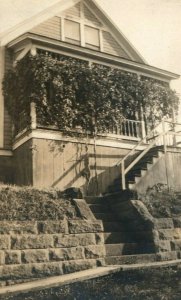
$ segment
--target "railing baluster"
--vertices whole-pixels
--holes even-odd
[[[125,172],[124,159],[121,164],[121,174],[122,188],[124,191],[126,188],[126,183],[125,176]]]

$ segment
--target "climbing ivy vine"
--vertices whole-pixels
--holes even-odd
[[[52,125],[62,130],[69,131],[78,126],[92,133],[96,131],[107,131],[110,126],[116,125],[124,118],[128,118],[132,119],[139,118],[142,110],[144,116],[147,121],[148,126],[152,127],[165,116],[171,116],[172,109],[178,110],[178,98],[175,92],[171,90],[167,84],[149,78],[136,76],[137,74],[126,72],[115,68],[111,68],[96,64],[89,65],[86,61],[76,59],[63,56],[54,57],[49,53],[41,53],[34,56],[28,55],[19,62],[13,70],[9,70],[5,75],[3,83],[3,88],[6,106],[16,127],[18,127],[19,119],[22,111],[29,115],[30,102],[36,102],[38,123],[44,126]]]

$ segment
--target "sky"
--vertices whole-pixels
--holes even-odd
[[[181,0],[96,0],[97,2],[113,20],[123,33],[141,54],[149,64],[181,75]],[[42,10],[58,2],[60,0],[0,0],[0,33],[8,29],[26,19],[36,14]],[[181,79],[173,81],[171,86],[179,93],[181,94]]]

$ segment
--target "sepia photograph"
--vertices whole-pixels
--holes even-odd
[[[181,0],[0,0],[0,300],[181,300],[181,70]]]

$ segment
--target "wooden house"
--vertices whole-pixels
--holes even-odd
[[[144,150],[145,146],[138,143],[145,136],[144,119],[125,120],[122,129],[118,131],[113,130],[106,134],[98,134],[96,141],[96,159],[94,153],[95,141],[91,138],[87,139],[83,138],[81,140],[74,137],[67,136],[60,131],[53,128],[46,128],[38,124],[36,117],[36,108],[32,103],[30,112],[31,122],[30,128],[23,128],[14,136],[12,132],[13,124],[7,110],[2,91],[2,82],[5,72],[15,66],[16,62],[21,60],[29,53],[36,55],[40,52],[48,52],[54,55],[71,57],[98,64],[119,69],[168,83],[173,79],[177,79],[178,75],[149,65],[122,33],[102,9],[95,0],[60,0],[57,4],[43,11],[39,14],[14,27],[0,36],[0,83],[1,87],[0,96],[0,181],[14,183],[20,185],[31,185],[39,187],[57,187],[61,189],[72,187],[82,187],[90,193],[102,194],[120,172],[120,165],[115,172],[114,165],[123,158],[136,146],[138,151]],[[165,177],[158,180],[165,183]],[[18,122],[22,122],[21,115]],[[95,189],[95,177],[97,184]],[[85,174],[89,175],[87,179]],[[87,160],[87,152],[89,157]]]

